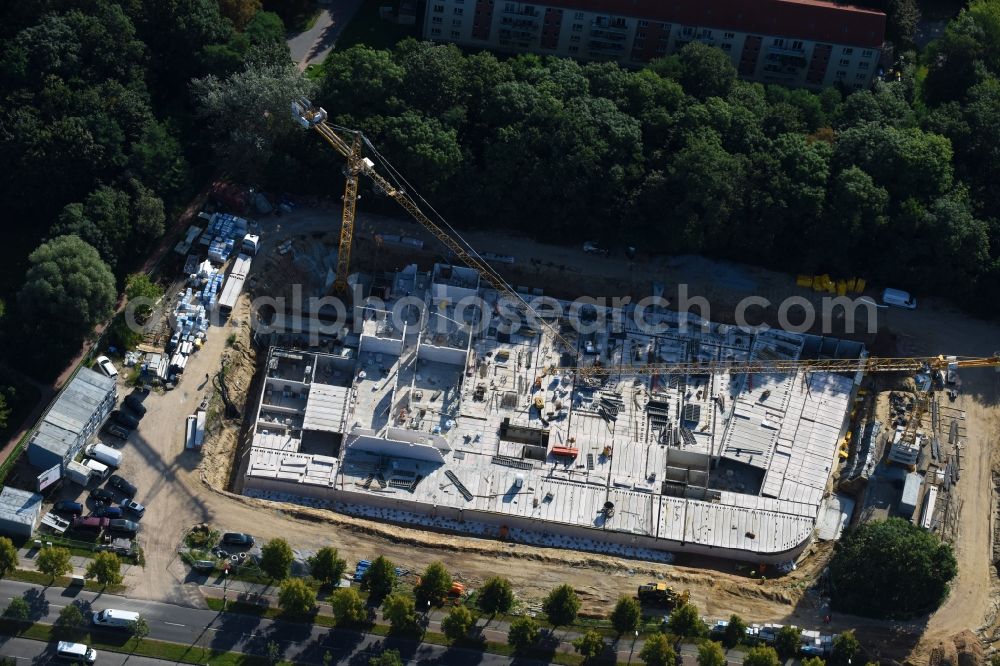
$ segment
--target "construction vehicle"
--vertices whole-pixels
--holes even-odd
[[[420,224],[451,251],[457,259],[478,272],[485,281],[547,328],[556,342],[578,362],[585,357],[555,327],[527,303],[481,255],[467,243],[439,216],[441,225],[430,219],[405,189],[392,183],[378,172],[374,160],[362,154],[364,148],[385,163],[369,140],[359,131],[329,124],[327,112],[304,98],[291,102],[292,115],[303,127],[314,130],[346,159],[344,202],[337,265],[331,291],[345,296],[348,291],[348,280],[359,179],[362,174],[372,181],[376,193],[385,195],[395,200]],[[604,365],[599,362],[560,369],[594,380],[619,374],[668,375],[703,374],[723,372],[738,374],[816,372],[895,372],[946,371],[964,368],[991,367],[1000,369],[1000,352],[988,357],[966,357],[944,356],[906,358],[882,358],[793,360],[759,359],[744,361],[698,361],[663,364],[623,365]],[[395,171],[388,166],[390,175]]]
[[[678,593],[665,582],[651,582],[639,586],[637,593],[638,600],[643,604],[647,605],[671,607],[682,605],[688,601],[689,595],[689,591],[685,591]]]

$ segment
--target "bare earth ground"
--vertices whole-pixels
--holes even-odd
[[[751,580],[731,562],[687,562],[672,566],[418,531],[295,506],[251,500],[226,493],[239,426],[232,422],[214,432],[200,454],[183,450],[184,419],[212,389],[204,376],[216,373],[224,355],[230,363],[226,381],[234,398],[247,389],[252,374],[253,354],[246,342],[246,325],[213,329],[206,346],[191,359],[182,382],[174,391],[148,396],[148,414],[130,441],[122,472],[141,488],[138,499],[150,507],[142,523],[147,566],[128,577],[131,596],[200,605],[195,576],[177,559],[176,551],[187,528],[206,521],[223,530],[245,531],[263,539],[282,536],[298,551],[309,552],[331,543],[350,561],[382,554],[412,570],[439,558],[459,578],[473,586],[497,572],[511,578],[520,597],[536,600],[557,584],[570,583],[582,594],[585,613],[606,613],[618,594],[634,594],[636,586],[657,574],[671,578],[710,617],[725,617],[734,612],[753,622],[782,621],[818,629],[829,610],[817,593],[806,591],[832,550],[821,543],[794,574],[775,580]],[[996,623],[990,551],[994,505],[989,460],[995,468],[1000,460],[994,444],[998,425],[997,376],[990,371],[966,372],[960,406],[968,412],[968,439],[958,491],[964,501],[958,542],[959,576],[945,605],[925,622],[889,623],[833,614],[832,630],[857,627],[861,638],[880,650],[883,658],[925,663],[933,646],[961,631]],[[575,292],[616,295],[624,290],[645,296],[652,278],[671,284],[683,279],[712,300],[714,318],[725,318],[738,298],[754,292],[776,301],[786,295],[811,296],[794,285],[794,276],[693,258],[641,259],[631,266],[624,258],[596,258],[573,247],[551,247],[499,234],[465,233],[472,246],[518,257],[512,282],[556,289],[570,283]],[[935,302],[923,302],[916,312],[890,311],[885,325],[901,336],[900,354],[987,355],[1000,348],[998,326],[970,318]],[[371,216],[360,219],[355,266],[374,263],[386,270],[414,261],[430,262],[441,253],[402,254],[364,242],[374,230],[419,236],[419,226]],[[270,251],[284,239],[319,231],[336,232],[339,208],[326,212],[314,209],[262,221],[265,243],[253,272],[266,265]],[[248,317],[246,297],[233,318],[243,325]],[[226,337],[236,331],[236,345],[227,349]],[[530,258],[542,258],[554,266],[530,264]]]

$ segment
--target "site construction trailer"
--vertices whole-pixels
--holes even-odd
[[[58,464],[65,470],[66,464],[75,458],[91,435],[96,432],[106,417],[114,408],[117,396],[115,380],[92,370],[84,368],[69,382],[46,412],[32,436],[27,447],[28,459],[32,466],[44,471]]]
[[[86,446],[85,451],[86,455],[104,464],[115,468],[120,467],[122,459],[122,452],[101,443],[96,443]]]
[[[42,506],[43,496],[39,494],[16,489],[4,486],[0,492],[0,534],[18,537],[30,537],[39,521]]]

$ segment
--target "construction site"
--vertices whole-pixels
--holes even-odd
[[[303,306],[274,314],[259,392],[246,400],[256,411],[244,436],[233,488],[248,496],[305,504],[398,525],[662,562],[692,555],[751,562],[788,572],[811,542],[835,540],[856,515],[868,518],[899,515],[946,534],[953,530],[955,511],[948,492],[960,476],[961,416],[927,397],[933,387],[958,392],[960,366],[995,366],[995,359],[872,359],[861,341],[767,329],[751,330],[663,308],[595,306],[547,296],[550,314],[539,314],[527,300],[546,297],[541,287],[511,287],[494,266],[514,262],[508,255],[480,254],[441,222],[432,222],[403,188],[381,177],[373,161],[362,156],[363,137],[330,127],[324,112],[303,102],[292,106],[304,126],[318,131],[349,163],[345,202],[357,199],[358,180],[367,175],[379,192],[394,198],[465,266],[439,261],[372,273],[349,265],[355,210],[345,204],[336,255],[329,244],[282,245],[286,268],[265,273],[295,275],[304,297],[351,292],[356,299],[345,320],[336,324]],[[911,382],[913,391],[879,394],[875,382],[880,375]],[[422,240],[379,236],[376,245],[393,244],[421,251]],[[257,296],[288,292],[290,286],[264,277]],[[511,327],[498,315],[512,312],[536,315]]]
[[[991,457],[992,398],[997,393],[993,329],[963,320],[961,339],[930,309],[888,314],[895,338],[838,332],[826,335],[736,326],[732,307],[749,292],[777,300],[799,293],[794,276],[689,258],[643,257],[630,261],[483,232],[457,232],[418,204],[361,136],[332,126],[300,106],[301,118],[348,160],[345,206],[336,200],[301,202],[302,209],[251,219],[247,231],[259,236],[242,288],[183,374],[218,373],[209,385],[184,382],[162,395],[138,446],[179,473],[172,486],[159,467],[138,465],[132,475],[160,488],[164,515],[189,515],[261,537],[285,536],[305,555],[333,541],[344,557],[361,560],[382,554],[413,570],[439,558],[468,586],[501,572],[510,578],[529,608],[553,586],[568,581],[582,594],[584,612],[602,616],[617,597],[650,581],[691,598],[710,624],[735,612],[750,620],[820,628],[831,609],[819,580],[840,535],[849,524],[891,516],[908,519],[954,544],[960,566],[953,593],[929,622],[897,623],[836,615],[825,630],[857,629],[859,638],[888,658],[962,650],[956,637],[971,625],[989,645],[997,616],[989,607],[992,513],[990,468],[969,462]],[[137,594],[151,597],[175,594],[177,523],[167,520],[149,533],[150,574],[133,583]],[[711,319],[663,306],[582,304],[579,295],[623,294],[639,299],[686,280],[713,303]],[[373,215],[351,205],[365,180],[417,222]],[[206,413],[203,444],[177,453],[186,414]],[[213,297],[182,287],[175,300],[182,304]],[[206,217],[210,226],[232,207],[218,201]],[[329,305],[332,296],[346,307],[341,314]]]

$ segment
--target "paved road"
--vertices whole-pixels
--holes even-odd
[[[329,6],[323,9],[312,28],[299,34],[289,36],[287,41],[291,54],[292,60],[298,64],[300,70],[304,69],[310,64],[321,64],[335,44],[338,36],[360,7],[362,0],[332,0]]]
[[[277,642],[283,649],[283,659],[299,664],[320,664],[326,651],[330,651],[338,664],[366,664],[368,657],[390,647],[398,648],[406,659],[423,663],[463,666],[470,663],[497,666],[511,664],[511,659],[499,655],[396,640],[360,633],[264,619],[243,615],[204,610],[64,588],[41,588],[32,584],[3,580],[0,584],[0,606],[5,607],[14,596],[25,597],[33,611],[32,619],[53,624],[64,606],[75,603],[87,614],[109,608],[140,612],[146,619],[150,628],[149,638],[225,651],[239,652],[265,656],[269,642]]]
[[[0,636],[0,652],[6,657],[13,657],[18,663],[33,664],[64,663],[58,661],[55,657],[55,643],[48,643],[29,639]],[[98,663],[102,666],[153,666],[163,666],[174,662],[137,656],[132,656],[126,653],[117,653],[98,650]]]

